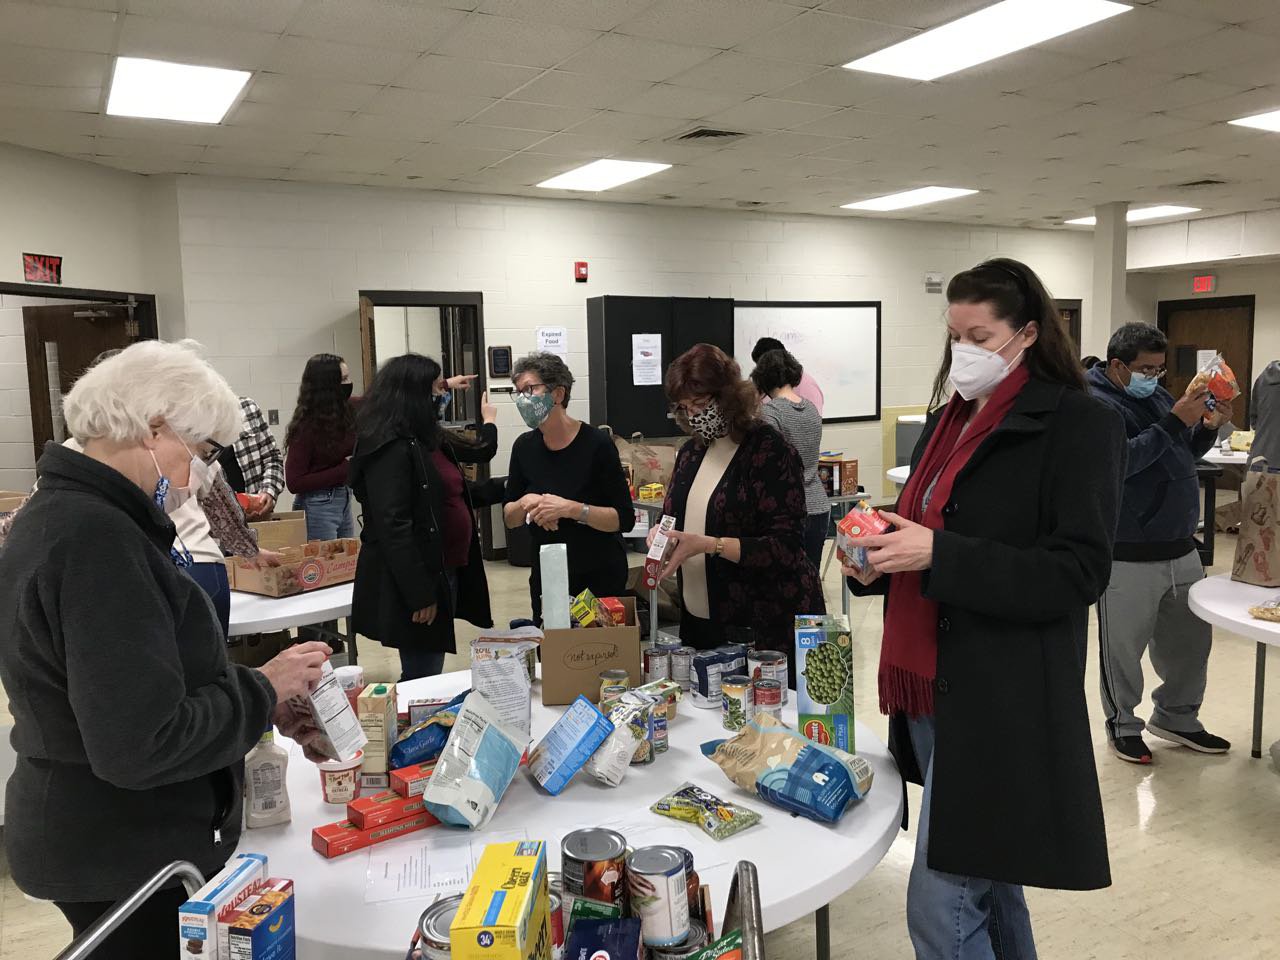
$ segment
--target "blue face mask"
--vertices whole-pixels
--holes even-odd
[[[1125,389],[1126,393],[1133,398],[1140,399],[1149,398],[1154,392],[1158,384],[1157,378],[1141,374],[1135,372],[1131,374],[1131,378]]]

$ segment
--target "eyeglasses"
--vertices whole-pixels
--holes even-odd
[[[678,414],[688,417],[694,416],[702,412],[707,406],[711,400],[711,396],[693,397],[686,401],[680,401],[671,404],[671,413]]]
[[[225,446],[211,439],[207,439],[203,442],[208,445],[209,449],[203,453],[198,455],[199,459],[207,465],[211,465],[218,460],[225,448]]]
[[[1159,379],[1163,378],[1167,372],[1167,365],[1156,366],[1146,365],[1139,367],[1134,367],[1126,364],[1131,372],[1140,374],[1144,376]]]
[[[513,395],[528,398],[548,392],[552,389],[548,385],[541,383],[527,385],[523,388],[513,390]]]

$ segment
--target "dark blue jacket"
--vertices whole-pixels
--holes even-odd
[[[1114,555],[1116,560],[1143,561],[1174,559],[1184,556],[1195,548],[1193,538],[1200,520],[1199,484],[1196,474],[1196,461],[1213,446],[1217,431],[1199,425],[1189,428],[1171,412],[1175,401],[1171,394],[1159,385],[1151,398],[1135,399],[1107,378],[1105,364],[1099,364],[1086,373],[1092,395],[1114,407],[1122,415],[1128,440],[1127,468]]]

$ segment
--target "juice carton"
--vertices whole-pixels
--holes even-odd
[[[668,544],[668,534],[673,530],[676,522],[674,517],[664,514],[661,519],[656,533],[647,554],[644,567],[644,587],[648,590],[656,589],[663,564]]]
[[[375,774],[386,774],[389,768],[388,761],[391,748],[397,737],[397,702],[396,687],[394,683],[379,683],[366,686],[358,698],[357,709],[360,724],[369,743],[365,746],[362,773]]]
[[[861,572],[867,567],[868,557],[866,548],[858,545],[861,539],[886,532],[891,526],[878,512],[872,509],[866,501],[861,501],[837,524],[836,535],[836,549],[841,562]]]
[[[451,960],[551,960],[552,950],[546,851],[542,840],[486,845],[450,930]]]
[[[850,753],[854,752],[854,706],[852,644],[847,617],[842,615],[808,616],[797,616],[795,625],[797,676],[798,729],[805,737],[819,744],[832,745]]]

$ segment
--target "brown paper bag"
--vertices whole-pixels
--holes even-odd
[[[1251,465],[1241,489],[1242,514],[1232,571],[1232,580],[1265,587],[1280,587],[1280,475],[1267,471],[1265,460],[1260,458]]]
[[[614,435],[614,442],[623,465],[630,464],[633,483],[637,489],[647,484],[658,483],[669,486],[678,451],[687,438],[644,438],[638,435],[628,439]]]

